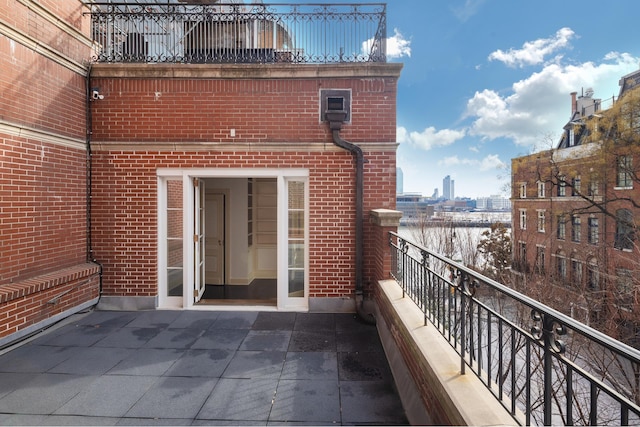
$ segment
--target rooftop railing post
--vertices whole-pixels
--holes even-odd
[[[427,326],[427,305],[429,300],[427,295],[429,287],[428,276],[428,258],[429,256],[427,251],[423,249],[421,252],[422,279],[421,301],[423,308],[424,325]]]
[[[540,313],[534,309],[531,313],[531,317],[535,324],[532,328],[532,336],[542,344],[543,348],[543,421],[544,425],[552,425],[552,405],[554,397],[553,394],[553,361],[554,355],[559,355],[564,353],[566,349],[565,342],[558,337],[566,334],[566,329],[564,325],[560,323],[552,316],[546,313]]]

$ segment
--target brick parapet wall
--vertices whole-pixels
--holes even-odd
[[[402,212],[389,209],[375,209],[369,212],[370,235],[370,246],[367,252],[369,255],[368,259],[371,264],[371,272],[369,276],[371,279],[371,283],[376,283],[382,280],[386,280],[391,278],[391,272],[392,264],[390,246],[390,237],[389,232],[397,232]],[[371,285],[369,291],[373,291]]]
[[[90,262],[77,265],[9,284],[0,286],[0,338],[5,337],[37,324],[73,308],[98,298],[100,285],[99,266]]]

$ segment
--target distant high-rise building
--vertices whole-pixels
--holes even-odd
[[[439,197],[439,190],[437,187],[435,189],[434,187],[434,191],[431,197],[433,199],[438,199]]]
[[[396,168],[396,193],[399,194],[403,194],[403,173],[401,168]]]
[[[443,180],[443,198],[447,200],[454,200],[455,196],[454,187],[454,182],[448,174]]]

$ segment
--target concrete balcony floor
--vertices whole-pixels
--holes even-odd
[[[338,425],[406,425],[407,421],[375,327],[365,324],[352,314],[194,311],[158,311],[132,312],[95,311],[73,317],[26,342],[0,355],[0,424],[5,425]]]

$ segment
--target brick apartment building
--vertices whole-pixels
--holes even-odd
[[[592,90],[588,90],[581,95],[571,94],[571,117],[556,148],[512,160],[512,218],[514,270],[518,273],[523,290],[555,308],[597,327],[610,319],[626,323],[637,306],[639,252],[636,239],[636,222],[640,214],[637,203],[640,198],[640,187],[636,179],[637,175],[638,139],[637,124],[638,104],[636,87],[640,78],[640,70],[621,78],[619,96],[611,108],[603,109],[601,100],[593,98]],[[628,337],[628,330],[618,338]]]
[[[368,55],[341,53],[310,61],[309,47],[291,46],[304,38],[293,26],[265,19],[264,6],[181,1],[146,6],[137,12],[153,12],[167,20],[134,23],[130,15],[117,22],[107,6],[76,0],[0,0],[0,139],[2,143],[1,182],[0,344],[22,337],[74,312],[96,305],[108,309],[206,309],[240,305],[278,310],[353,311],[355,301],[375,278],[369,210],[395,208],[396,138],[396,93],[401,64],[387,63],[384,56],[384,5],[376,5],[376,31],[359,41],[375,40]],[[215,22],[200,18],[215,8]],[[169,37],[180,39],[169,49]],[[180,47],[180,54],[167,60]]]

